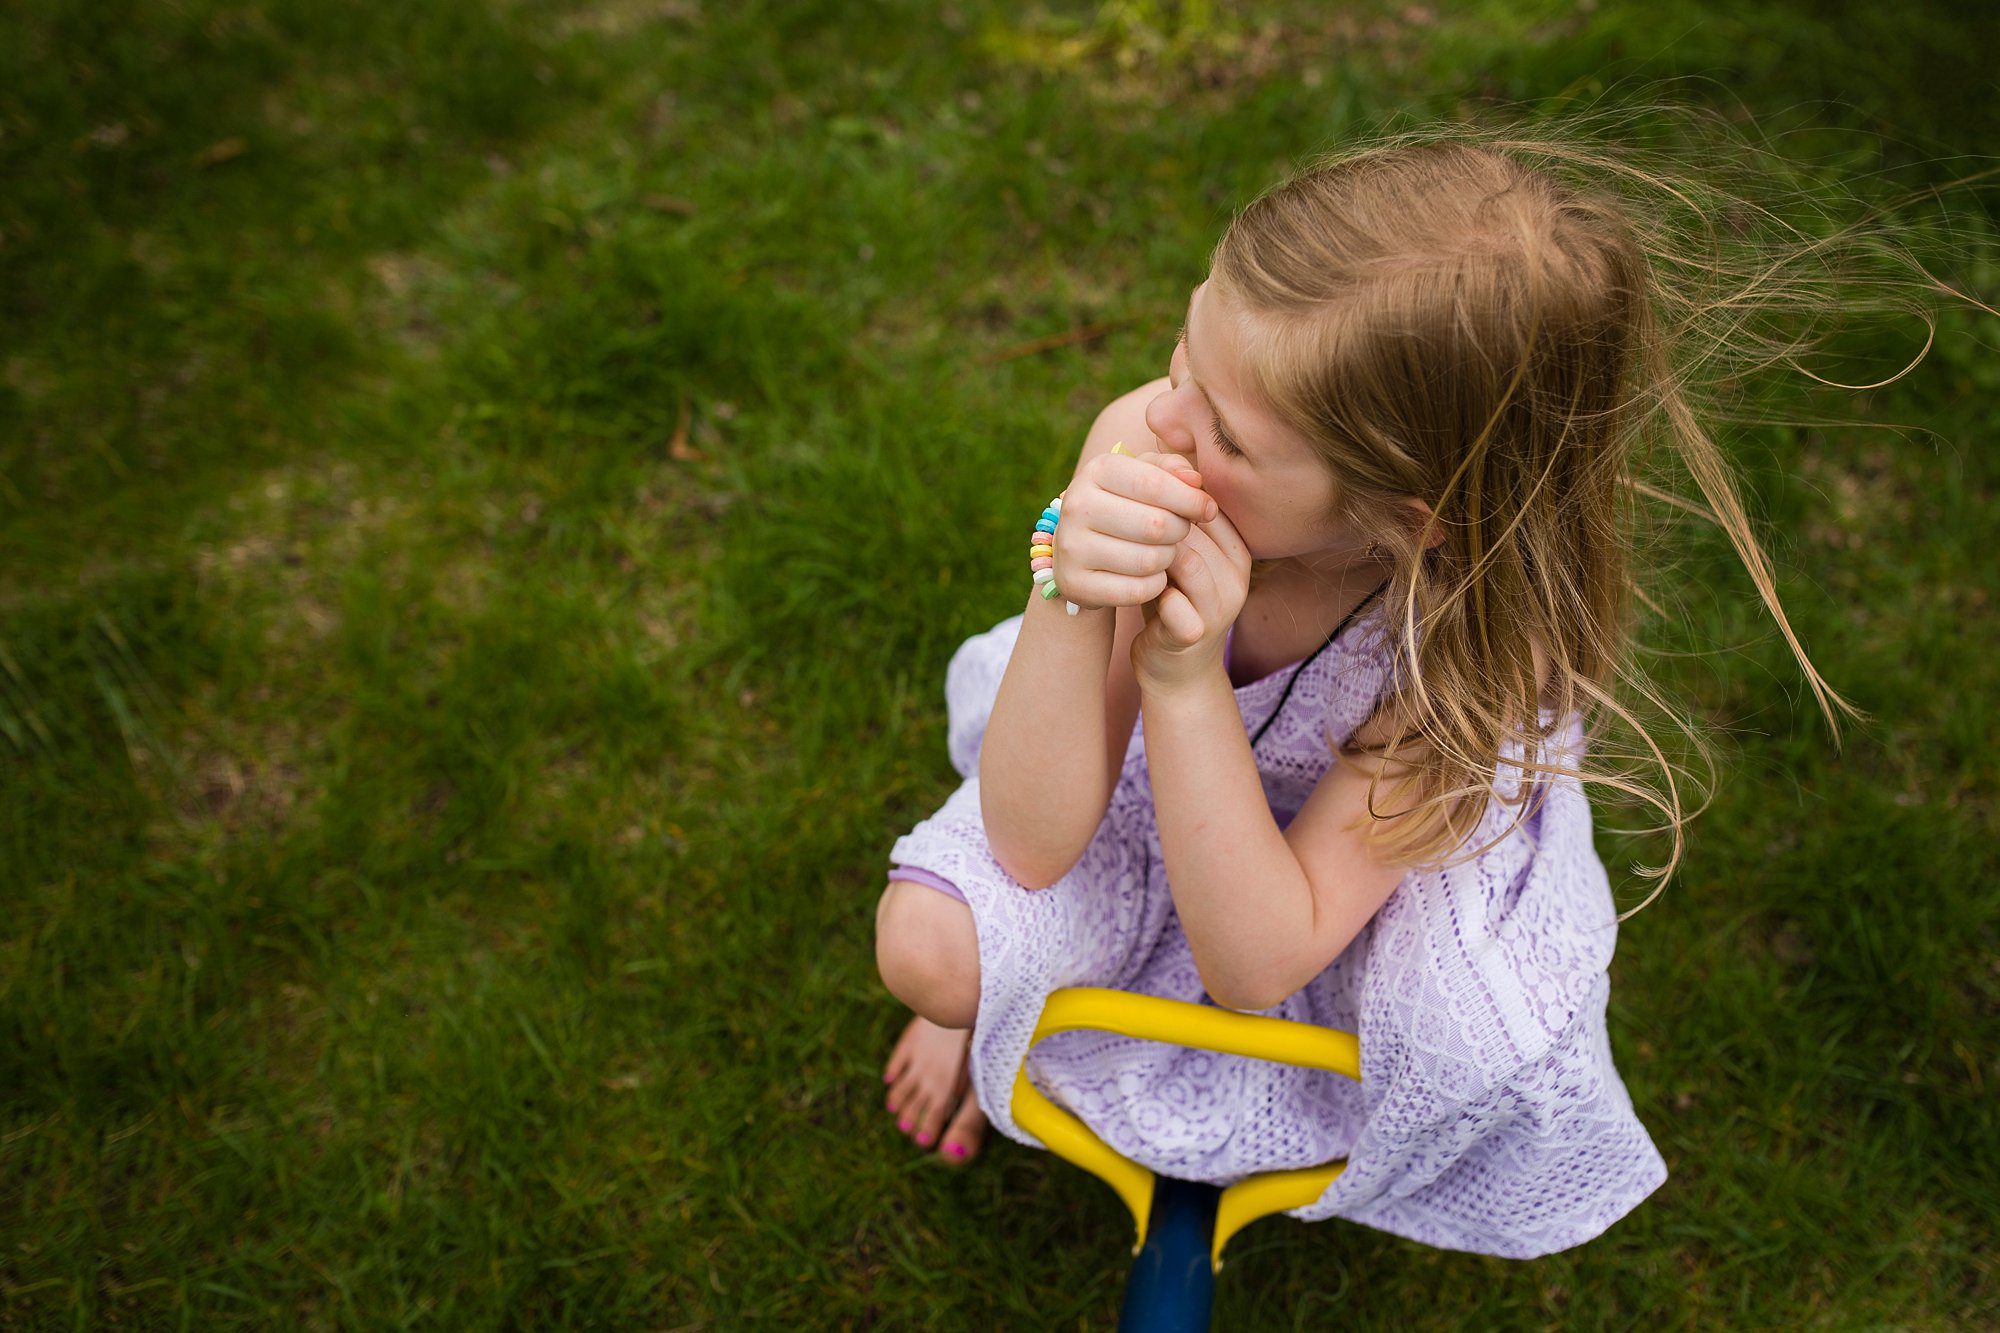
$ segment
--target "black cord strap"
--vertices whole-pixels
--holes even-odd
[[[1325,641],[1294,670],[1277,705],[1250,741],[1253,751],[1264,734],[1280,715],[1295,685],[1308,666],[1336,640],[1361,611],[1388,589],[1390,581],[1386,580],[1359,603],[1327,637]]]

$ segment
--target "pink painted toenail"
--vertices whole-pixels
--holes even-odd
[[[909,1130],[911,1126],[911,1122],[908,1118],[904,1118],[899,1121],[899,1128],[905,1131]]]
[[[959,1143],[951,1143],[946,1145],[946,1150],[955,1156],[962,1158],[966,1156],[967,1150],[966,1145]]]
[[[916,1138],[921,1145],[928,1146],[931,1141],[931,1135],[928,1133],[920,1133]]]
[[[882,1080],[886,1083],[893,1083],[894,1079],[891,1074],[885,1073]]]

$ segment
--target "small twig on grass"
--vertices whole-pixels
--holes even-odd
[[[1137,322],[1141,316],[1131,316],[1124,318],[1092,324],[1006,348],[979,359],[977,364],[990,365],[1060,347],[1093,340],[1112,330]]]
[[[677,425],[668,445],[669,456],[676,462],[706,462],[706,454],[688,444],[688,430],[690,414],[690,401],[684,393],[680,399]]]

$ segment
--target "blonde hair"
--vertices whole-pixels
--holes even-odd
[[[1936,332],[1929,293],[1950,291],[1868,219],[1816,236],[1721,182],[1727,165],[1769,183],[1771,159],[1707,114],[1679,109],[1669,116],[1693,131],[1694,148],[1608,151],[1598,141],[1633,141],[1637,114],[1518,131],[1504,126],[1444,125],[1386,135],[1360,149],[1320,157],[1240,210],[1211,254],[1210,278],[1247,317],[1242,363],[1249,388],[1282,423],[1313,444],[1335,480],[1334,521],[1379,544],[1394,566],[1383,609],[1397,641],[1391,738],[1373,749],[1349,742],[1340,753],[1392,759],[1407,742],[1420,742],[1392,785],[1401,809],[1378,810],[1379,764],[1370,785],[1371,842],[1394,863],[1428,865],[1468,841],[1487,811],[1505,741],[1522,744],[1519,826],[1548,790],[1528,774],[1567,775],[1633,795],[1664,813],[1674,846],[1665,866],[1639,869],[1659,893],[1681,856],[1683,825],[1705,808],[1716,764],[1707,741],[1652,690],[1634,664],[1634,597],[1659,612],[1634,577],[1655,500],[1722,528],[1802,669],[1839,745],[1836,711],[1867,717],[1822,680],[1790,626],[1725,454],[1709,431],[1731,393],[1780,363],[1823,381],[1799,363],[1839,314],[1910,312]],[[1663,774],[1663,793],[1624,772],[1552,764],[1542,743],[1580,712],[1594,750],[1607,715],[1630,725],[1644,749],[1626,756]],[[1702,805],[1684,814],[1679,771],[1621,696],[1626,689],[1674,720],[1709,768]],[[1550,691],[1538,693],[1531,642],[1547,652]],[[1405,504],[1419,496],[1433,513],[1419,529]],[[1896,276],[1869,278],[1875,260],[1887,260]],[[1277,563],[1256,562],[1253,583]]]

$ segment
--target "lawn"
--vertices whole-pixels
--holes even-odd
[[[872,927],[890,843],[957,785],[945,752],[943,669],[959,642],[1022,609],[1022,518],[1063,485],[1097,409],[1163,370],[1186,297],[1229,215],[1300,159],[1398,118],[1672,98],[1742,116],[1873,201],[1972,176],[2000,137],[1995,25],[1978,5],[1641,4],[724,4],[709,0],[387,5],[24,2],[0,17],[0,1318],[0,1327],[1107,1327],[1124,1281],[1130,1222],[1098,1180],[999,1137],[962,1173],[911,1147],[881,1108],[880,1065],[904,1017],[875,976]],[[1921,367],[1886,390],[1811,399],[1840,418],[1726,434],[1797,632],[1830,682],[1873,716],[1835,743],[1725,539],[1694,524],[1664,565],[1646,665],[1719,744],[1719,784],[1667,892],[1622,928],[1609,1019],[1619,1069],[1672,1174],[1655,1196],[1590,1245],[1530,1263],[1435,1251],[1350,1224],[1261,1221],[1231,1244],[1217,1327],[1983,1327],[2000,1320],[2000,888],[1994,319],[1954,307]],[[1898,208],[1963,290],[2000,304],[1991,182]],[[1638,903],[1663,844],[1609,831],[1644,814],[1605,808],[1600,843],[1622,908]],[[1900,325],[1854,335],[1886,375],[1923,339]]]

